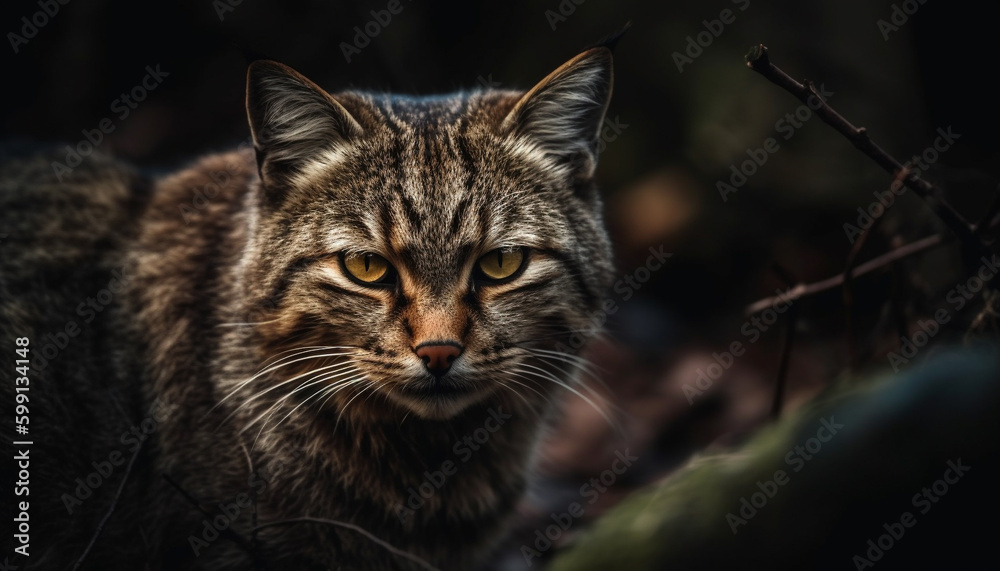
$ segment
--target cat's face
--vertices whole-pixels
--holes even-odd
[[[610,253],[593,179],[598,132],[611,90],[611,62],[609,50],[597,47],[571,60],[528,93],[490,91],[431,98],[408,98],[352,93],[331,96],[286,67],[267,62],[253,64],[249,75],[248,106],[262,180],[260,215],[254,230],[258,253],[247,264],[275,310],[257,329],[266,357],[301,348],[302,368],[288,367],[283,376],[302,375],[286,389],[302,388],[299,403],[312,398],[338,406],[360,406],[375,394],[424,418],[444,419],[483,399],[515,397],[530,403],[541,400],[567,378],[568,358],[549,353],[571,332],[590,328],[610,278]]]

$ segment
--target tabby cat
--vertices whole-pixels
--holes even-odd
[[[247,107],[254,148],[209,156],[177,174],[151,181],[106,157],[95,156],[58,182],[51,172],[52,154],[6,160],[0,168],[0,230],[8,233],[0,263],[0,347],[11,356],[17,339],[29,339],[31,354],[31,535],[30,556],[10,559],[28,568],[203,569],[472,569],[489,560],[522,494],[538,434],[556,396],[571,387],[578,358],[561,350],[569,334],[590,329],[611,278],[610,250],[594,180],[599,134],[611,93],[613,56],[603,45],[575,56],[527,92],[491,89],[425,98],[350,91],[331,95],[283,64],[258,60],[248,71]],[[3,382],[3,432],[12,435],[13,382]]]

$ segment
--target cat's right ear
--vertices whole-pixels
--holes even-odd
[[[324,161],[324,155],[336,152],[338,147],[363,134],[363,129],[349,112],[324,90],[291,68],[272,61],[256,61],[248,68],[246,106],[261,178],[268,192],[280,192],[297,175],[307,172],[309,165]]]
[[[592,178],[596,165],[600,146],[599,135],[612,93],[613,75],[612,50],[605,46],[599,46],[585,51],[558,68],[520,98],[501,124],[501,130],[526,140],[543,155],[553,160],[555,165],[568,168],[574,176],[586,179]]]

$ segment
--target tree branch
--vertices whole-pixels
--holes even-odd
[[[993,227],[993,221],[1000,212],[1000,185],[998,185],[993,198],[986,212],[974,229],[974,233],[978,239],[982,239],[986,230]]]
[[[787,384],[787,380],[793,343],[796,330],[798,309],[796,305],[792,304],[788,309],[788,315],[780,362],[775,385],[775,390],[772,396],[772,403],[770,411],[770,417],[772,421],[780,418],[785,396]]]
[[[130,476],[136,460],[142,450],[143,442],[140,441],[127,466],[125,472],[113,498],[108,510],[100,521],[94,533],[83,552],[73,565],[72,570],[76,571],[83,563],[96,543],[98,539],[115,510]]]
[[[856,127],[826,103],[809,80],[800,83],[770,62],[767,48],[762,44],[752,47],[746,58],[747,66],[810,106],[821,119],[849,140],[856,147],[895,177],[906,167],[887,153],[872,140],[864,127]],[[992,254],[974,232],[972,225],[946,202],[938,188],[921,177],[912,168],[903,177],[903,184],[918,194],[957,237],[972,260]]]
[[[202,503],[188,492],[182,486],[166,473],[161,473],[162,478],[193,506],[206,517],[211,519],[220,514],[213,513],[204,507]],[[251,543],[234,531],[230,526],[220,531],[220,536],[225,537],[240,546],[254,560],[255,568],[260,568],[260,563]]]
[[[846,272],[811,284],[799,284],[792,288],[785,294],[765,298],[752,303],[747,306],[744,312],[746,316],[751,316],[777,303],[796,301],[801,298],[813,295],[839,287],[844,283]],[[940,235],[933,235],[898,248],[855,267],[851,273],[853,279],[867,274],[890,265],[899,260],[944,244],[948,241]]]

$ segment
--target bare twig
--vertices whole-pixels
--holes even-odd
[[[163,473],[162,478],[183,496],[183,497],[204,515],[210,519],[215,517],[220,514],[213,513],[204,507],[199,500],[186,491],[182,486],[167,474]],[[253,559],[256,567],[260,568],[260,563],[254,550],[252,545],[244,538],[229,527],[219,531],[221,535],[234,542],[246,551]]]
[[[258,523],[258,488],[255,486],[251,488],[250,497],[253,508],[251,523],[251,529],[256,530]],[[249,451],[244,443],[240,441],[240,446],[243,451],[248,464],[249,473],[250,477],[256,473],[254,462]],[[255,554],[259,546],[258,535],[256,531],[252,531],[250,541]]]
[[[976,225],[974,232],[975,236],[980,239],[983,237],[985,230],[993,226],[992,222],[996,216],[1000,213],[1000,185],[998,185],[993,198],[985,214]]]
[[[858,365],[856,339],[854,332],[854,310],[853,281],[855,266],[860,252],[870,235],[878,226],[887,212],[889,207],[884,207],[878,215],[873,217],[872,224],[865,228],[854,242],[848,255],[844,271],[843,290],[843,299],[845,310],[845,330],[848,353],[848,366],[853,369]],[[905,176],[909,169],[904,168],[897,176],[897,180]]]
[[[781,279],[786,287],[791,287],[799,283],[799,281],[792,272],[779,263],[771,263],[771,269],[779,279]]]
[[[73,565],[72,570],[75,571],[81,566],[93,547],[116,508],[135,463],[143,447],[143,442],[140,441],[127,466],[125,472],[113,498],[108,510],[102,518],[99,523],[96,530],[83,552]]]
[[[786,390],[788,371],[797,322],[797,306],[793,304],[789,306],[785,334],[782,351],[772,403],[770,414],[771,420],[777,420],[780,416]]]
[[[842,273],[823,280],[809,284],[800,283],[784,294],[763,298],[748,305],[743,313],[749,317],[777,303],[790,301],[794,302],[803,297],[811,296],[841,286],[846,274]],[[853,278],[859,277],[888,266],[899,260],[944,244],[948,241],[940,235],[933,235],[895,249],[871,260],[857,266],[852,273]]]
[[[865,128],[856,127],[826,103],[809,80],[800,83],[772,64],[766,47],[762,44],[752,47],[746,58],[747,66],[809,105],[820,118],[849,140],[856,147],[895,177],[905,167],[871,140]],[[944,200],[939,189],[911,170],[904,178],[904,184],[918,194],[958,238],[972,260],[991,253],[973,232],[973,226]]]
[[[906,287],[909,282],[908,277],[899,266],[893,266],[890,298],[892,315],[896,332],[895,347],[897,351],[901,350],[901,342],[909,333],[909,321],[906,314],[908,301],[905,296],[910,287]]]
[[[787,384],[788,367],[792,348],[797,320],[797,307],[793,304],[789,306],[785,335],[778,369],[775,380],[775,386],[770,414],[771,420],[777,420],[780,416]],[[774,263],[771,268],[783,282],[786,287],[791,287],[800,282],[793,273],[778,263]]]
[[[254,532],[268,527],[300,523],[313,523],[329,525],[345,528],[356,532],[384,548],[388,551],[398,556],[409,560],[423,568],[429,571],[441,571],[429,563],[417,556],[398,548],[379,538],[363,528],[354,524],[335,520],[311,517],[307,516],[264,523],[254,528]]]
[[[986,335],[996,336],[1000,329],[1000,296],[1000,291],[989,289],[984,289],[983,294],[984,305],[982,309],[974,319],[966,333],[965,338],[967,342],[974,340],[977,336]]]

